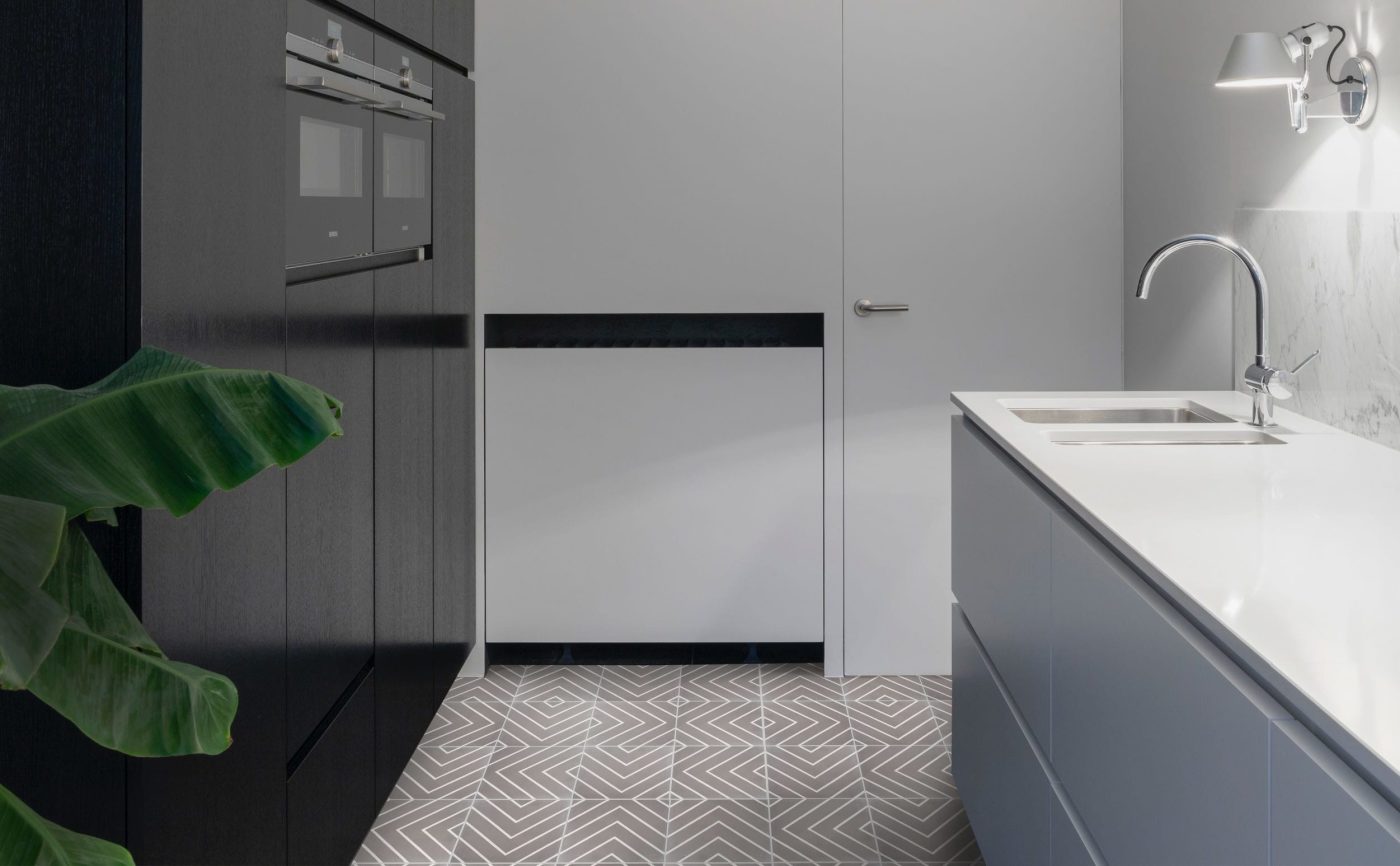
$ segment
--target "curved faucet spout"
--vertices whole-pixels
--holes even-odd
[[[1269,366],[1267,352],[1268,341],[1267,336],[1269,305],[1267,284],[1259,263],[1247,250],[1229,238],[1207,234],[1192,234],[1171,241],[1153,253],[1145,265],[1138,282],[1137,298],[1145,300],[1156,272],[1164,260],[1177,251],[1194,246],[1212,246],[1231,252],[1246,268],[1252,281],[1255,294],[1256,353],[1254,362],[1245,370],[1244,381],[1252,392],[1253,402],[1251,424],[1262,427],[1273,427],[1273,399],[1290,397],[1295,371],[1277,370]]]
[[[1173,240],[1154,252],[1145,265],[1138,282],[1136,297],[1146,301],[1154,275],[1163,261],[1177,251],[1194,246],[1214,246],[1232,253],[1246,268],[1252,280],[1255,296],[1256,354],[1254,364],[1261,368],[1267,368],[1267,329],[1269,306],[1267,283],[1261,267],[1252,254],[1230,238],[1207,234],[1192,234]]]

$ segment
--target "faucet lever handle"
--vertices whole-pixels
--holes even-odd
[[[1314,351],[1295,367],[1290,371],[1290,375],[1296,375],[1316,359],[1320,354],[1320,349]]]

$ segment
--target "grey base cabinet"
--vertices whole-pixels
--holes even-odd
[[[1296,720],[1275,722],[1270,739],[1270,842],[1273,866],[1312,866],[1325,863],[1346,864],[1350,866],[1393,866],[1400,863],[1400,814]]]
[[[1000,687],[997,678],[964,616],[955,608],[953,619],[953,648],[954,706],[952,740],[953,771],[967,813],[977,834],[981,850],[987,862],[1044,866],[1051,865],[1051,785]]]
[[[1267,864],[1268,736],[1271,721],[1287,717],[1283,711],[1073,518],[1057,517],[1052,535],[1053,631],[1053,760],[1057,773],[1110,862],[1171,866],[1200,863]]]
[[[1150,866],[1265,866],[1400,864],[1400,814],[1162,596],[1158,591],[968,419],[953,419],[953,581],[960,612],[954,619],[954,772],[975,833],[990,866],[1032,863]]]

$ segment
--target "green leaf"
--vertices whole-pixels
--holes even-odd
[[[108,377],[89,387],[70,391],[48,386],[0,387],[0,493],[57,503],[72,517],[93,511],[98,519],[109,519],[113,508],[133,504],[146,508],[163,508],[178,516],[188,513],[214,489],[230,490],[271,465],[287,466],[329,437],[340,435],[340,402],[314,387],[274,372],[216,369],[148,346]]]
[[[0,862],[9,866],[134,866],[131,855],[119,845],[70,831],[42,818],[4,787],[0,785]]]
[[[56,642],[67,617],[66,610],[39,587],[57,557],[64,526],[64,508],[56,505],[0,495],[0,688],[19,689],[25,686]]]
[[[94,742],[130,755],[144,757],[220,753],[229,747],[238,700],[237,690],[228,678],[191,665],[169,660],[159,650],[110,581],[82,531],[70,523],[52,572],[43,587],[45,592],[67,608],[69,616],[56,642],[27,686],[32,693],[75,724]]]
[[[37,501],[0,495],[0,571],[18,580],[37,586],[41,584],[55,562],[66,519],[62,507],[46,501]]]
[[[43,585],[44,591],[66,610],[67,614],[81,619],[89,630],[116,643],[156,656],[165,657],[112,583],[94,549],[76,523],[69,523],[64,529],[60,549],[53,568]]]

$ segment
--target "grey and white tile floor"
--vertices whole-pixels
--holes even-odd
[[[695,666],[556,666],[494,667],[485,678],[457,681],[356,857],[358,866],[549,864],[982,864],[949,770],[950,684],[944,677],[877,677],[827,680],[813,664]]]

